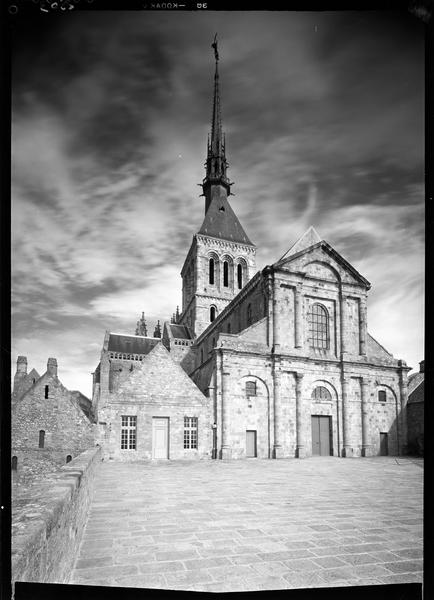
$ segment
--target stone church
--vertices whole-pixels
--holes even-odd
[[[284,458],[316,455],[352,457],[406,453],[407,441],[407,364],[392,355],[367,332],[367,300],[370,283],[311,227],[276,263],[256,271],[256,248],[241,225],[228,200],[231,191],[221,118],[217,46],[211,131],[207,146],[206,175],[202,184],[206,213],[187,253],[182,270],[182,310],[160,329],[159,322],[153,337],[147,335],[144,317],[139,321],[135,335],[106,332],[100,361],[93,375],[92,409],[97,419],[97,438],[108,459],[127,460],[181,458]]]

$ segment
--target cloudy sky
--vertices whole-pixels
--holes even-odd
[[[105,330],[134,333],[136,320],[144,310],[151,336],[156,320],[167,320],[181,302],[180,271],[192,237],[203,221],[204,202],[197,184],[203,179],[207,132],[210,128],[213,75],[212,38],[219,31],[222,109],[231,179],[235,182],[231,203],[251,240],[258,246],[258,269],[277,260],[310,225],[372,283],[369,299],[368,325],[370,333],[396,356],[415,368],[423,356],[424,170],[424,66],[423,23],[412,16],[377,13],[245,12],[176,13],[160,12],[73,12],[44,20],[39,27],[17,26],[13,47],[12,192],[12,362],[22,353],[42,375],[49,355],[58,358],[60,379],[67,387],[91,394],[91,374],[98,362]]]

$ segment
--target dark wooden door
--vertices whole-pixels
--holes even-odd
[[[380,455],[383,456],[387,456],[388,454],[388,434],[386,433],[380,433]]]
[[[246,433],[246,456],[249,457],[256,457],[257,455],[256,438],[256,430],[247,430]]]
[[[312,416],[312,455],[330,456],[331,452],[331,446],[330,442],[331,432],[331,422],[329,416]]]

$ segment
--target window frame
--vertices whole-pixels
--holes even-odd
[[[330,328],[329,324],[330,320],[329,314],[327,309],[322,303],[315,302],[310,307],[308,311],[308,324],[309,338],[308,336],[309,347],[315,349],[326,350],[330,349]]]
[[[192,417],[184,416],[183,444],[184,450],[198,450],[198,416]]]
[[[257,396],[257,382],[255,381],[246,381],[245,384],[245,392],[247,397],[249,398],[252,396]]]
[[[120,442],[120,449],[128,451],[132,450],[137,451],[137,415],[121,415]]]
[[[387,394],[386,390],[378,390],[378,401],[383,403],[387,402]],[[380,396],[381,394],[381,398]]]

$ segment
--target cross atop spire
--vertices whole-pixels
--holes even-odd
[[[226,196],[230,195],[230,182],[226,174],[228,166],[225,153],[225,138],[222,130],[218,66],[219,56],[217,45],[217,35],[216,33],[212,47],[214,49],[215,65],[214,88],[211,134],[208,138],[207,148],[206,175],[202,183],[203,193],[206,199],[205,213],[207,212],[213,195],[216,191],[219,196],[223,194]]]

